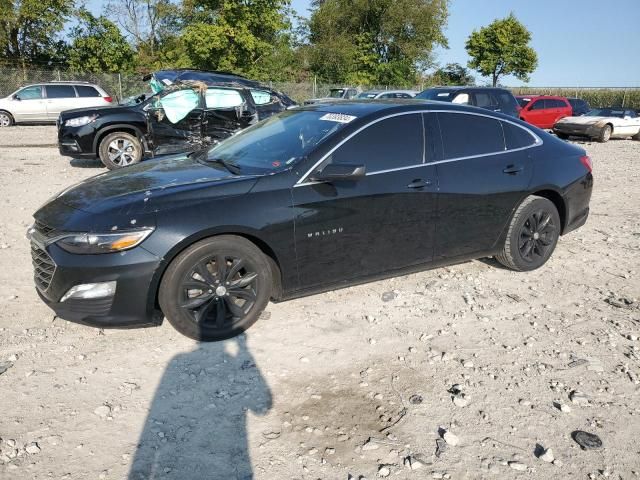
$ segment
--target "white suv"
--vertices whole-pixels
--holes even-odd
[[[7,127],[16,123],[29,122],[55,122],[62,111],[79,108],[102,106],[110,106],[113,100],[101,87],[85,82],[49,82],[51,83],[34,84],[23,87],[5,98],[0,99],[0,127]]]

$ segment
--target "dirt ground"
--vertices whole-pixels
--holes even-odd
[[[582,144],[594,161],[595,184],[591,216],[585,227],[563,238],[548,265],[532,273],[514,273],[499,267],[491,260],[476,261],[272,305],[246,336],[216,344],[200,344],[180,336],[166,323],[158,328],[131,330],[100,330],[60,321],[37,297],[33,284],[28,242],[24,236],[33,212],[55,192],[103,170],[96,162],[71,162],[56,153],[54,127],[3,128],[0,132],[0,356],[0,376],[0,479],[372,479],[386,476],[399,479],[560,478],[634,478],[640,475],[640,224],[640,142],[627,140]],[[576,429],[594,433],[603,441],[602,449],[582,450],[571,436]],[[548,448],[553,454],[537,458]]]

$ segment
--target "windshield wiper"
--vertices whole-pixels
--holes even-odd
[[[221,158],[204,158],[202,160],[208,163],[217,163],[223,165],[231,174],[237,175],[241,173],[241,168],[236,164],[227,161]]]

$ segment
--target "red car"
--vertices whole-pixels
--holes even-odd
[[[553,128],[554,124],[560,119],[568,116],[572,116],[573,111],[571,105],[565,97],[547,96],[540,95],[538,96],[518,96],[516,97],[522,108],[519,115],[521,119],[540,128],[547,129]]]

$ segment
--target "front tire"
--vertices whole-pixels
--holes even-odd
[[[612,132],[612,128],[611,126],[607,124],[601,130],[596,138],[598,142],[603,143],[607,142],[611,137]]]
[[[640,140],[640,131],[639,129],[638,133],[635,134],[632,138],[635,140]]]
[[[9,112],[4,111],[0,111],[0,128],[13,126],[15,122],[12,116]]]
[[[103,164],[110,170],[122,168],[140,162],[142,158],[143,151],[141,142],[136,136],[123,132],[115,132],[109,134],[102,139],[99,146],[99,157]]]
[[[503,249],[503,251],[495,257],[501,264],[516,271],[530,271],[539,268],[548,260],[555,249],[561,230],[560,217],[554,204],[548,199],[533,195],[526,198],[517,209],[511,220]]]
[[[270,300],[272,289],[272,276],[269,262],[262,252],[252,243],[246,239],[238,236],[224,235],[199,241],[178,255],[169,266],[162,280],[159,291],[159,302],[164,315],[176,330],[190,338],[202,341],[217,341],[233,337],[243,332],[257,321]]]

